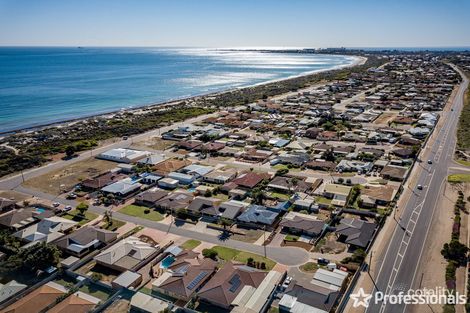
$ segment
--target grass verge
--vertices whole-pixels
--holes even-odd
[[[143,206],[131,205],[129,205],[119,210],[119,212],[128,215],[132,216],[146,219],[154,221],[159,221],[163,220],[164,216],[160,213],[156,211]],[[148,210],[150,211],[145,211]]]

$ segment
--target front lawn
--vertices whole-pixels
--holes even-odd
[[[299,236],[289,234],[287,235],[286,235],[284,239],[288,241],[298,241],[299,237]]]
[[[114,231],[121,227],[122,226],[126,224],[124,223],[126,222],[115,219],[112,219],[112,223],[110,224],[105,224],[103,228],[107,230]]]
[[[133,205],[129,205],[119,210],[119,212],[128,215],[146,219],[154,221],[160,221],[164,219],[164,216],[160,213],[152,209],[146,208],[148,207]]]
[[[242,251],[225,247],[220,246],[216,246],[211,249],[217,251],[218,257],[226,261],[230,261],[231,260],[241,262],[246,264],[248,259],[251,258],[256,262],[265,262],[267,270],[271,270],[277,263],[272,260],[264,257],[260,255]]]
[[[84,212],[84,216],[80,214],[80,212],[76,210],[73,210],[61,217],[78,222],[79,225],[83,225],[97,218],[99,216],[98,215],[88,211]]]
[[[201,241],[193,239],[189,239],[191,240],[188,240],[181,245],[180,246],[182,249],[191,250],[195,248],[201,244]]]
[[[300,266],[300,270],[304,272],[310,273],[314,273],[319,267],[317,263],[312,262],[308,262]]]

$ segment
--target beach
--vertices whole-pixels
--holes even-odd
[[[88,49],[63,50],[39,48],[35,50],[11,50],[3,48],[0,53],[3,57],[0,62],[5,74],[0,81],[0,133],[27,129],[127,110],[165,104],[200,96],[204,96],[244,88],[357,64],[358,58],[351,56],[309,54],[300,56],[293,53],[237,52],[208,51],[203,49],[189,50],[141,50],[101,49],[88,51]],[[74,65],[78,62],[85,65]]]

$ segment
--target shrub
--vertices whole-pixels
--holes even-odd
[[[203,248],[202,253],[205,258],[210,258],[215,260],[218,255],[218,252],[216,250],[212,249],[204,249]]]

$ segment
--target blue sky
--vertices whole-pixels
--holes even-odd
[[[382,0],[293,0],[289,1],[281,0],[113,0],[0,0],[0,45],[93,46],[177,46],[222,47],[294,46],[299,47],[420,47],[470,46],[470,0],[407,0],[386,1]]]

